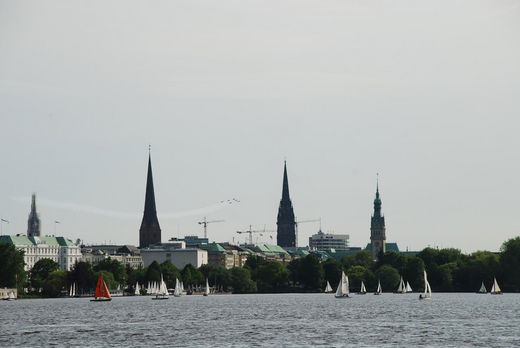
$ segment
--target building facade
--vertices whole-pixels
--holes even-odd
[[[174,266],[180,269],[184,268],[187,264],[191,264],[196,268],[208,263],[208,251],[196,248],[189,248],[181,249],[170,247],[157,247],[153,248],[147,248],[141,249],[141,256],[145,267],[149,266],[154,260],[160,264],[166,261],[170,261]]]
[[[381,212],[381,207],[382,203],[380,197],[377,182],[376,189],[376,197],[374,201],[374,213],[371,219],[371,238],[370,236],[371,244],[371,252],[373,260],[377,260],[379,252],[386,253],[386,236],[385,219]]]
[[[151,160],[151,155],[149,154],[146,190],[145,197],[145,202],[143,218],[139,232],[139,248],[146,248],[150,246],[161,242],[161,231],[156,211],[155,196],[154,191],[152,171]]]
[[[28,237],[21,235],[10,236],[6,235],[0,237],[0,242],[4,242],[12,244],[19,250],[24,251],[25,270],[28,271],[33,267],[35,263],[42,259],[50,259],[58,263],[61,270],[71,270],[75,263],[81,261],[82,256],[80,247],[76,245],[70,240],[64,237],[43,236],[37,237]]]
[[[328,251],[333,249],[336,251],[345,251],[349,250],[349,234],[332,234],[324,233],[320,230],[317,234],[312,235],[309,239],[309,248],[313,250]]]
[[[286,162],[284,162],[284,170],[283,179],[282,196],[279,207],[277,219],[277,245],[281,247],[297,247],[296,225],[294,212],[289,193],[289,189],[287,171]]]

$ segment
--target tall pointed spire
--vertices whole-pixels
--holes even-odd
[[[157,216],[155,199],[152,170],[150,148],[149,149],[149,156],[146,187],[144,211],[143,217],[140,229],[140,233],[139,244],[140,248],[145,248],[153,244],[161,243],[161,231]]]
[[[284,161],[284,168],[283,181],[282,196],[282,200],[289,200],[290,202],[289,187],[288,181],[287,170],[286,161]]]
[[[377,174],[376,185],[376,197],[374,200],[374,213],[371,219],[371,251],[372,257],[375,261],[381,251],[384,253],[386,252],[386,234],[385,219],[381,212],[381,207],[382,203],[380,197],[378,183],[379,174]]]
[[[41,233],[40,228],[40,219],[38,214],[36,210],[36,194],[34,193],[32,194],[31,209],[28,219],[28,225],[27,236],[30,237],[36,236],[40,236]]]
[[[288,179],[286,161],[284,161],[284,171],[283,178],[282,197],[280,202],[277,220],[277,245],[284,247],[296,247],[296,231],[295,226],[296,226],[294,213],[292,203],[290,199]]]

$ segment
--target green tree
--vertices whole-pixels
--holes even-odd
[[[93,269],[91,264],[87,262],[77,262],[73,267],[68,276],[68,284],[76,283],[76,291],[78,294],[89,293],[91,289],[95,289],[97,278],[94,278],[94,274]]]
[[[40,292],[47,277],[53,272],[59,270],[59,264],[56,262],[48,258],[44,258],[36,262],[33,267],[30,271],[30,283],[33,288],[38,292]]]
[[[209,274],[208,278],[211,286],[222,286],[225,292],[228,288],[231,284],[231,275],[229,271],[225,268],[220,266],[217,266],[212,268]]]
[[[292,283],[293,286],[297,286],[301,281],[301,276],[300,272],[302,259],[298,258],[299,259],[294,259],[290,261],[287,267],[290,273],[289,278],[289,279]]]
[[[12,288],[18,283],[18,290],[20,294],[23,290],[26,281],[26,273],[24,269],[25,264],[24,259],[24,252],[17,250],[13,244],[0,242],[0,286]]]
[[[160,265],[164,280],[166,283],[168,288],[174,288],[176,283],[176,279],[180,279],[181,278],[179,269],[174,266],[169,260],[167,260]]]
[[[268,263],[263,257],[255,255],[250,255],[247,259],[245,264],[244,267],[249,269],[251,275],[251,279],[255,281],[257,280],[257,276],[258,268],[262,265],[264,265]]]
[[[190,285],[200,285],[204,283],[205,279],[202,273],[195,269],[193,265],[189,264],[187,264],[183,269],[181,272],[182,278],[185,286]]]
[[[268,263],[263,265],[258,268],[257,279],[257,286],[259,291],[264,292],[277,292],[285,288],[286,288],[289,277],[289,272],[284,265],[277,261],[272,261]]]
[[[248,268],[234,267],[230,270],[231,276],[231,285],[233,289],[233,293],[252,293],[257,291],[256,283],[251,279],[250,272]]]
[[[342,263],[338,260],[333,258],[329,258],[329,259],[322,263],[324,271],[325,281],[329,281],[329,282],[333,288],[336,288],[338,284],[341,277],[342,267]],[[324,287],[324,285],[321,286]]]
[[[368,288],[374,287],[375,289],[374,282],[375,277],[373,273],[367,268],[363,266],[351,266],[347,272],[349,279],[350,286],[352,290],[357,291],[361,288],[361,281],[363,281]]]
[[[52,272],[47,276],[43,282],[42,291],[43,296],[50,297],[57,297],[61,295],[62,291],[66,292],[66,283],[68,271],[63,271],[57,270]]]
[[[146,285],[146,269],[142,267],[140,267],[136,269],[132,269],[128,274],[128,270],[127,272],[128,276],[128,283],[129,289],[131,292],[135,291],[135,287],[137,282],[139,282],[140,286]]]
[[[300,265],[301,284],[302,283],[306,289],[313,291],[321,291],[321,288],[324,282],[324,270],[319,258],[315,254],[310,254],[303,258]]]
[[[160,282],[161,278],[161,268],[157,261],[153,261],[146,269],[146,282]]]
[[[381,265],[375,272],[375,277],[380,280],[383,291],[394,291],[397,287],[400,280],[400,276],[398,270],[393,267],[389,265]]]
[[[103,270],[107,271],[113,274],[114,280],[121,285],[125,285],[126,281],[126,270],[123,264],[117,260],[116,260],[109,257],[99,262],[95,267],[94,265],[94,271],[99,272],[97,271]]]
[[[500,250],[500,264],[502,268],[503,272],[503,276],[502,287],[504,291],[513,292],[519,292],[520,290],[520,237],[515,237],[517,238],[512,238],[503,243]]]
[[[419,288],[419,287],[424,285],[424,281],[423,270],[426,268],[422,259],[416,256],[407,256],[406,268],[403,274],[404,279],[410,283],[413,289]]]

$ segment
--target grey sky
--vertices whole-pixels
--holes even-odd
[[[290,188],[296,216],[300,219],[323,218],[323,230],[350,234],[353,247],[367,244],[377,171],[381,173],[380,185],[389,241],[417,251],[428,245],[472,250],[497,250],[503,241],[520,233],[518,210],[520,63],[520,9],[518,1],[163,1],[145,2],[123,1],[0,1],[0,153],[1,159],[0,216],[12,222],[2,226],[4,233],[26,233],[31,191],[37,193],[43,233],[54,234],[54,220],[60,220],[56,233],[88,242],[111,242],[138,244],[138,231],[143,208],[148,146],[151,142],[156,198],[163,238],[203,233],[197,222],[204,216],[227,221],[208,226],[210,240],[232,240],[239,228],[274,229],[281,192],[283,161],[287,157]],[[320,227],[315,222],[300,225],[300,246]],[[240,199],[239,204],[217,204],[233,197]]]

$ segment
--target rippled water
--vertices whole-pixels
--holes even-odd
[[[356,346],[383,347],[387,346],[476,347],[520,347],[520,294],[506,294],[499,296],[471,294],[435,294],[431,301],[418,301],[418,294],[374,296],[370,294],[344,299],[335,299],[333,295],[310,294],[237,295],[187,296],[161,301],[152,301],[150,297],[118,297],[109,302],[94,303],[86,299],[56,299],[0,301],[0,346],[189,346]]]

